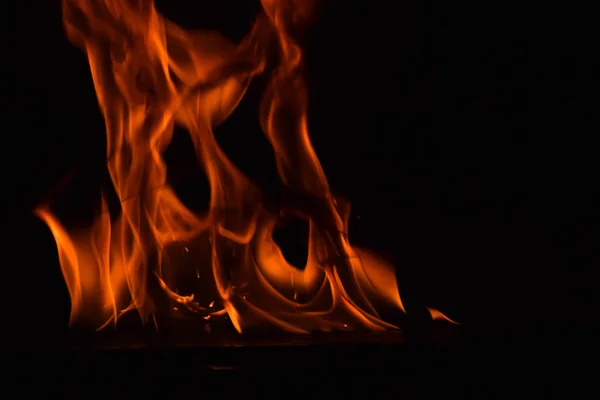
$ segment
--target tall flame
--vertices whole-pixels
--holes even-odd
[[[347,237],[349,205],[334,198],[311,143],[307,126],[307,91],[303,77],[303,53],[294,37],[311,16],[315,3],[307,0],[262,0],[262,9],[248,35],[237,45],[215,32],[184,30],[159,14],[150,0],[63,0],[63,18],[68,39],[87,53],[98,101],[106,123],[108,170],[121,205],[120,216],[110,219],[106,200],[102,199],[103,211],[85,233],[69,232],[45,205],[35,212],[49,226],[57,243],[61,267],[72,301],[71,323],[85,321],[101,326],[115,324],[123,312],[136,309],[144,323],[176,306],[208,318],[227,315],[239,333],[253,327],[266,325],[297,333],[324,330],[363,328],[377,331],[395,327],[379,318],[380,307],[391,306],[403,311],[393,268],[371,253],[351,247]],[[277,171],[282,181],[299,199],[275,215],[264,209],[259,189],[230,162],[215,140],[213,128],[228,118],[243,97],[253,77],[272,70],[261,104],[259,121],[276,157]],[[161,155],[172,139],[174,124],[187,128],[198,158],[210,182],[210,208],[204,215],[197,215],[184,206],[166,180],[166,167]],[[290,214],[309,221],[308,261],[301,271],[288,263],[273,238],[273,232],[282,214]],[[199,296],[178,294],[174,286],[177,275],[192,270],[199,286],[217,297],[201,306]]]

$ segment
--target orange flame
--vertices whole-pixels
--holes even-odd
[[[314,1],[262,0],[263,9],[246,38],[236,45],[215,32],[185,31],[159,14],[151,1],[139,0],[63,0],[63,18],[68,39],[87,53],[98,101],[106,123],[108,170],[121,204],[121,215],[111,221],[104,198],[102,212],[87,232],[68,232],[46,206],[36,209],[37,215],[49,226],[57,243],[61,267],[72,301],[71,323],[86,321],[101,327],[115,323],[123,312],[136,309],[144,323],[166,310],[185,308],[207,319],[227,314],[238,332],[266,324],[294,333],[362,327],[376,331],[395,327],[380,318],[378,309],[387,305],[404,311],[393,268],[375,255],[352,247],[346,235],[349,205],[334,198],[310,140],[307,125],[307,91],[303,78],[303,52],[294,38],[300,27],[311,19]],[[281,211],[309,221],[309,256],[304,270],[290,266],[272,237],[279,217],[263,209],[260,191],[235,167],[218,146],[212,129],[229,117],[243,97],[252,78],[266,70],[271,59],[277,60],[261,103],[259,122],[275,153],[278,175],[305,206],[293,205]],[[166,181],[166,167],[161,155],[171,140],[175,124],[187,128],[198,158],[209,179],[211,194],[208,213],[199,216],[186,208]],[[177,276],[191,269],[190,278],[198,281],[200,297],[180,295],[174,285]],[[153,285],[161,289],[156,293],[149,289]]]
[[[433,320],[438,320],[445,321],[451,324],[458,325],[459,325],[459,323],[451,319],[438,310],[432,307],[426,307],[426,308],[432,319]]]

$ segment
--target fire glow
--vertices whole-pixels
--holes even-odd
[[[102,211],[84,233],[67,230],[45,204],[35,212],[49,227],[57,244],[61,268],[71,299],[71,324],[85,322],[100,328],[115,325],[123,313],[136,310],[143,322],[157,321],[156,315],[181,313],[209,320],[229,317],[236,330],[241,333],[256,327],[272,327],[292,333],[357,329],[379,331],[397,328],[380,317],[380,309],[390,307],[404,312],[393,267],[374,254],[351,246],[347,236],[349,204],[334,197],[312,146],[307,126],[307,91],[303,78],[303,54],[294,38],[310,21],[316,2],[312,0],[262,0],[262,9],[247,36],[238,45],[211,31],[186,31],[159,14],[150,0],[63,0],[63,20],[68,39],[87,53],[98,101],[105,121],[107,140],[107,167],[120,204],[120,214],[111,218],[106,200],[102,197]],[[239,104],[253,78],[272,70],[262,97],[259,116],[261,127],[274,152],[279,178],[304,204],[286,204],[278,215],[264,209],[260,190],[228,159],[215,140],[212,129],[227,119]],[[166,180],[166,166],[161,156],[170,143],[175,125],[185,128],[190,136],[198,159],[210,182],[210,205],[207,212],[199,216],[184,206]],[[303,270],[290,265],[273,239],[273,232],[282,216],[305,218],[309,225],[308,258]],[[197,286],[193,294],[179,294],[175,282],[183,276]],[[453,322],[436,310],[427,308],[432,318]]]

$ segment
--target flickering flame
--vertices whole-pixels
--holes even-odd
[[[459,325],[457,324],[459,323],[449,318],[442,313],[438,310],[434,308],[430,307],[426,307],[426,308],[430,315],[433,320],[440,320],[448,322],[455,325]]]
[[[309,20],[315,2],[307,0],[262,0],[262,10],[246,38],[236,45],[215,32],[184,30],[159,14],[150,0],[63,0],[63,18],[68,39],[87,53],[98,101],[106,123],[108,170],[121,205],[120,216],[111,219],[104,198],[102,211],[87,232],[67,231],[46,205],[38,208],[35,213],[50,227],[56,241],[62,270],[72,302],[71,323],[86,321],[102,327],[115,323],[124,312],[136,309],[143,322],[152,321],[158,313],[188,310],[205,318],[227,316],[240,333],[257,326],[271,326],[295,333],[363,328],[378,330],[395,328],[380,318],[380,307],[389,306],[404,311],[393,268],[374,254],[351,246],[347,237],[349,204],[335,199],[310,141],[307,124],[307,91],[303,78],[303,54],[293,35]],[[277,216],[264,209],[259,189],[230,162],[215,140],[212,129],[229,117],[242,98],[252,78],[266,70],[273,71],[262,99],[259,118],[264,134],[274,150],[279,177],[305,204],[289,205]],[[210,181],[210,209],[202,216],[187,209],[166,181],[166,167],[161,155],[172,139],[174,124],[184,127],[191,137],[198,158]],[[308,260],[303,270],[288,264],[272,235],[280,217],[286,213],[309,222]],[[215,298],[179,294],[174,282],[187,268],[192,279]],[[157,295],[150,290],[151,283],[160,288]]]

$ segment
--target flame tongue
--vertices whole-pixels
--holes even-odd
[[[189,32],[164,19],[149,1],[106,1],[63,0],[63,17],[68,38],[87,52],[99,104],[106,122],[108,169],[121,204],[121,214],[111,223],[106,206],[89,231],[82,234],[69,233],[45,206],[36,212],[48,224],[57,242],[62,271],[72,300],[71,322],[89,321],[101,327],[106,321],[115,323],[122,311],[137,309],[143,321],[172,311],[172,303],[205,317],[222,315],[224,309],[239,333],[254,326],[270,325],[291,332],[357,328],[380,330],[394,327],[380,319],[377,308],[383,304],[403,310],[392,268],[368,252],[351,248],[347,238],[348,204],[335,201],[309,138],[307,119],[307,91],[302,77],[303,63],[302,51],[293,37],[310,19],[314,1],[262,0],[263,11],[245,39],[237,46],[215,32]],[[262,100],[259,119],[264,132],[274,150],[279,177],[299,198],[290,212],[309,221],[308,261],[302,271],[290,265],[272,238],[278,217],[263,209],[260,191],[231,163],[216,142],[212,129],[227,118],[239,104],[252,78],[266,69],[268,54],[275,49],[278,56]],[[205,215],[198,216],[185,207],[166,182],[166,166],[160,156],[172,138],[174,123],[187,128],[198,158],[208,177],[211,191],[210,208]],[[179,295],[176,285],[183,283],[193,295]],[[213,304],[216,296],[222,307]]]

